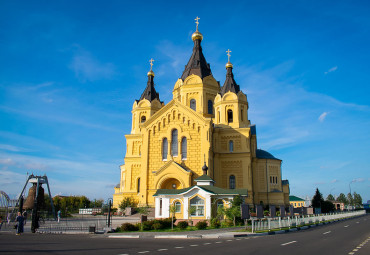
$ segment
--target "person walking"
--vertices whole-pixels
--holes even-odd
[[[17,234],[15,235],[21,235],[19,234],[23,233],[24,229],[23,226],[24,228],[24,218],[21,213],[22,212],[18,212],[18,216],[16,217],[17,227]]]
[[[26,225],[27,219],[27,215],[28,215],[26,210],[25,210],[22,215],[23,215],[24,219],[24,225]]]
[[[0,216],[0,230],[1,230],[3,223],[3,218],[4,217]]]
[[[58,222],[59,223],[60,222],[61,214],[61,210],[58,210],[57,214]]]

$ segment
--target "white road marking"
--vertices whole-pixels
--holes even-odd
[[[212,243],[205,243],[202,245],[210,245]]]
[[[218,244],[223,242],[221,241],[216,242],[214,243],[218,243]]]
[[[236,239],[234,240],[242,240],[238,238]]]
[[[176,247],[174,248],[179,249],[183,248],[185,247]]]
[[[232,240],[227,240],[227,242],[234,241]]]
[[[348,225],[347,225],[343,227],[345,227],[346,228],[350,226]]]
[[[358,223],[360,222],[355,222]]]
[[[195,247],[199,245],[196,244],[194,244],[192,245],[189,246]]]
[[[141,254],[148,253],[150,252],[148,251],[140,251],[142,252],[137,252]]]
[[[347,253],[350,255],[356,254],[353,252],[349,252],[351,253]]]
[[[294,243],[298,241],[292,241],[287,243],[281,244],[281,246],[283,246],[288,245]]]
[[[167,251],[169,249],[159,249],[156,251]]]
[[[120,255],[130,255],[128,254],[117,254]]]
[[[358,249],[353,249],[354,252],[358,251]]]
[[[327,234],[331,233],[331,231],[330,231],[323,233],[324,235]]]

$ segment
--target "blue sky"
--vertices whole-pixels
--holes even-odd
[[[42,175],[46,173],[49,177],[52,194],[77,195],[106,199],[112,196],[113,188],[119,181],[119,165],[123,164],[125,149],[124,134],[130,133],[132,104],[145,89],[150,58],[154,59],[155,84],[161,99],[168,103],[172,97],[172,90],[191,54],[193,44],[191,36],[195,29],[194,17],[200,16],[199,30],[203,35],[203,51],[215,77],[222,85],[225,79],[226,50],[230,48],[235,78],[249,101],[249,120],[257,125],[258,147],[267,150],[277,157],[283,159],[282,167],[283,179],[289,179],[291,194],[302,197],[313,195],[317,186],[325,197],[331,192],[336,195],[349,192],[349,186],[366,200],[370,199],[370,83],[369,61],[370,57],[370,4],[364,1],[128,1],[8,1],[0,0],[0,189],[13,196],[19,193],[25,181],[27,172]]]

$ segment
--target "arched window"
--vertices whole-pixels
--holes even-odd
[[[208,100],[208,114],[213,114],[213,104],[212,100]]]
[[[165,138],[163,139],[162,150],[162,160],[167,160],[168,148],[168,143],[167,138]]]
[[[231,139],[229,142],[229,152],[233,152],[233,142]]]
[[[181,202],[175,202],[175,212],[177,213],[181,213]]]
[[[220,111],[218,111],[218,123],[220,123]]]
[[[171,148],[172,156],[178,156],[178,133],[177,129],[174,129],[172,132],[171,144]]]
[[[190,207],[194,208],[195,209],[192,213],[191,215],[194,216],[204,216],[204,200],[197,196],[190,200]]]
[[[138,178],[137,181],[137,193],[140,193],[140,178]]]
[[[243,121],[243,109],[241,109],[241,121]]]
[[[235,176],[233,175],[232,174],[229,178],[229,189],[235,189]]]
[[[195,99],[191,99],[190,102],[190,108],[195,111],[196,111],[196,100]]]
[[[187,138],[185,137],[183,137],[181,143],[181,155],[183,160],[187,159]]]
[[[230,108],[227,112],[227,115],[228,123],[232,123],[233,121],[233,112]]]
[[[146,120],[146,116],[142,116],[141,119],[141,123],[144,123]]]

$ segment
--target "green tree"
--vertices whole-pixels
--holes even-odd
[[[196,207],[194,206],[190,206],[188,210],[188,217],[190,220],[190,225],[193,226],[192,215],[193,217],[193,215],[196,211]]]
[[[232,206],[235,207],[240,207],[241,204],[243,204],[243,200],[241,196],[239,195],[237,195],[237,197],[236,195],[232,201]]]
[[[361,195],[355,192],[354,191],[353,197],[353,201],[355,206],[357,207],[361,207],[363,203],[362,204],[362,199]]]
[[[335,209],[335,208],[334,204],[330,201],[326,200],[327,201],[322,201],[321,205],[322,211],[322,213],[329,213],[334,211]]]
[[[316,190],[316,191],[314,196],[312,200],[312,207],[315,208],[321,208],[322,204],[322,202],[324,202],[323,196],[322,195],[318,189],[317,187]]]
[[[118,207],[123,211],[128,207],[136,207],[137,205],[137,203],[133,198],[129,197],[125,197],[121,202]]]
[[[171,228],[173,231],[174,222],[174,218],[176,211],[176,206],[174,205],[170,205],[169,212],[170,210],[171,220],[172,218],[171,223]]]
[[[93,199],[95,200],[91,202],[90,205],[91,207],[96,208],[101,208],[103,206],[104,200],[102,199]]]
[[[148,215],[149,213],[150,207],[148,206],[140,206],[142,207],[137,207],[136,209],[139,214],[144,215]]]
[[[329,194],[326,199],[326,200],[331,201],[335,201],[335,199],[333,195],[331,194]]]
[[[348,201],[345,195],[346,194],[340,193],[339,198],[338,196],[337,201],[346,204],[344,205],[348,205]]]
[[[348,193],[347,196],[348,204],[352,206],[354,205],[353,197],[351,193]]]
[[[240,217],[241,215],[240,206],[232,206],[232,207],[225,209],[225,214],[227,218],[233,221],[233,225],[236,226],[236,221],[237,217]]]

